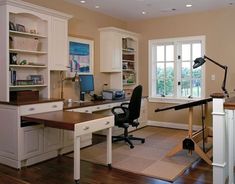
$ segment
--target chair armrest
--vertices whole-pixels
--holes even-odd
[[[125,102],[121,104],[121,107],[128,107],[129,106],[129,102]]]
[[[114,115],[117,115],[122,113],[123,114],[127,114],[128,112],[128,108],[120,106],[116,106],[112,108],[111,111]],[[123,112],[119,113],[121,112],[117,113],[116,111],[119,110],[120,112],[120,110]]]

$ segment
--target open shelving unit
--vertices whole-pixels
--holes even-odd
[[[48,52],[48,20],[43,17],[40,17],[40,15],[30,13],[14,11],[9,11],[9,24],[13,24],[13,27],[9,27],[8,33],[9,37],[9,46],[8,51],[9,59],[8,63],[9,73],[9,82],[8,86],[9,94],[11,91],[26,90],[39,90],[39,96],[45,98],[49,98],[49,78],[48,63],[49,59]],[[40,80],[33,80],[32,76],[37,76]],[[18,30],[17,25],[20,25],[23,30]],[[19,81],[25,81],[21,85]]]
[[[133,32],[113,27],[99,28],[100,34],[100,71],[102,72],[109,73],[110,79],[110,84],[109,89],[118,89],[125,90],[127,94],[131,94],[132,90],[135,88],[138,83],[138,34]]]

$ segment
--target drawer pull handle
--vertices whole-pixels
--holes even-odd
[[[100,107],[97,107],[97,109],[100,109]]]
[[[89,130],[89,127],[87,126],[82,130]]]
[[[111,122],[106,122],[105,125],[109,125],[110,123]]]
[[[34,111],[36,109],[32,107],[33,108],[29,108],[29,111]]]
[[[57,108],[58,106],[57,105],[53,105],[52,108]]]
[[[85,110],[85,112],[88,112],[88,110]]]

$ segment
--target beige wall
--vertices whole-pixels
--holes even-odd
[[[139,67],[141,75],[139,78],[140,83],[144,86],[144,95],[148,95],[148,40],[153,39],[190,36],[205,35],[206,37],[206,55],[221,63],[229,66],[228,78],[227,83],[227,87],[231,93],[235,87],[235,86],[232,80],[235,76],[235,72],[233,71],[235,59],[235,26],[234,22],[235,16],[235,8],[233,7],[212,11],[197,13],[165,17],[157,18],[149,20],[133,22],[126,22],[94,12],[88,10],[65,2],[62,0],[51,1],[45,0],[24,0],[26,1],[53,9],[70,14],[74,16],[69,22],[69,33],[71,34],[94,39],[95,43],[95,87],[98,93],[102,89],[102,85],[109,82],[109,74],[103,74],[99,72],[99,35],[98,28],[108,26],[112,26],[130,30],[141,34],[139,45],[139,59],[140,65]],[[187,123],[187,110],[177,111],[172,110],[159,113],[155,113],[154,110],[158,107],[166,106],[171,104],[148,103],[148,109],[149,119],[152,120],[174,122],[183,123]],[[208,63],[206,69],[206,95],[208,96],[214,92],[221,92],[220,88],[223,76],[223,72],[217,67],[212,64]],[[78,97],[76,87],[70,82],[65,82],[65,98],[70,98],[77,99]],[[52,97],[59,97],[60,82],[58,73],[53,73],[51,81],[52,81]],[[195,121],[200,122],[200,109],[198,106],[195,110]],[[216,75],[216,81],[211,81],[210,78],[212,74]]]
[[[206,35],[206,55],[219,62],[226,65],[229,67],[227,83],[227,87],[231,95],[233,95],[233,90],[235,86],[234,80],[235,76],[235,72],[233,69],[235,66],[235,26],[234,22],[235,16],[235,7],[229,7],[229,8],[205,12],[173,16],[158,18],[144,21],[132,22],[128,22],[127,28],[133,31],[140,33],[142,37],[140,41],[140,68],[142,74],[140,80],[144,87],[144,93],[148,95],[148,40],[153,39],[191,36]],[[148,110],[150,120],[166,121],[171,122],[187,122],[187,111],[167,111],[159,113],[155,113],[154,110],[158,107],[164,106],[163,104],[149,103]],[[211,63],[207,62],[206,69],[206,96],[208,96],[212,93],[221,91],[220,87],[221,87],[224,72],[219,68]],[[211,77],[212,73],[216,75],[216,80],[212,82]],[[200,120],[199,115],[194,121],[199,122]]]
[[[99,72],[100,68],[100,63],[99,59],[100,57],[99,52],[100,54],[99,45],[99,33],[98,28],[111,26],[125,29],[126,23],[117,19],[98,13],[89,10],[63,1],[64,0],[23,0],[37,5],[38,5],[56,10],[62,12],[69,14],[73,16],[73,18],[69,20],[69,34],[87,38],[94,40],[94,46],[95,50],[94,55],[94,74],[95,86],[96,92],[100,92],[102,89],[104,83],[109,83],[109,74],[104,74]],[[64,81],[64,98],[66,99],[70,98],[78,100],[78,89],[77,91],[78,85],[68,81]],[[60,97],[60,87],[59,72],[52,72],[51,79],[51,91],[52,97]]]

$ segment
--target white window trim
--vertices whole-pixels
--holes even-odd
[[[170,97],[166,97],[152,96],[152,78],[152,45],[161,42],[159,43],[170,42],[179,42],[197,40],[201,40],[202,44],[202,50],[204,53],[202,52],[202,56],[204,56],[206,52],[205,47],[206,41],[206,37],[205,35],[201,35],[199,36],[181,37],[172,38],[162,39],[149,40],[148,43],[148,67],[148,90],[149,102],[177,103],[186,102],[192,101],[205,98],[205,90],[206,86],[205,81],[205,65],[202,66],[202,75],[201,94],[201,98],[188,98]]]

